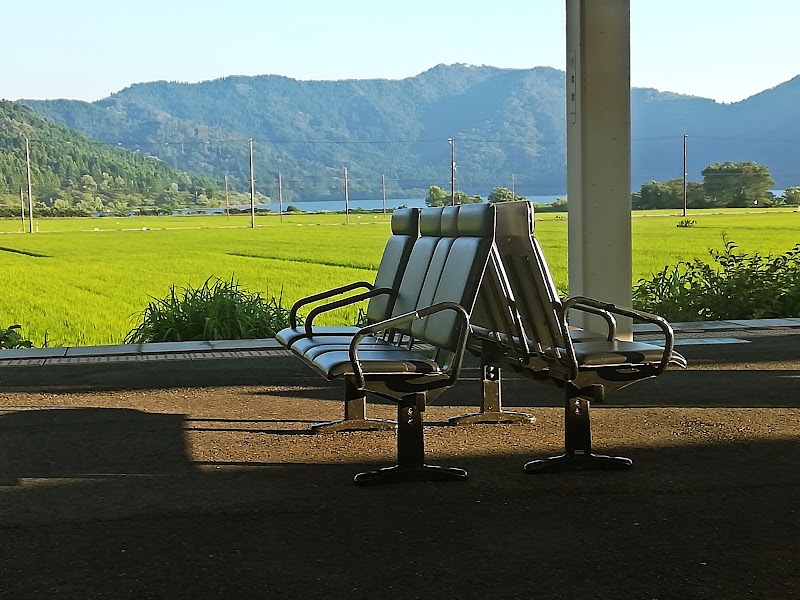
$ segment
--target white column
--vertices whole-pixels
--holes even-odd
[[[630,307],[632,276],[631,258],[630,143],[630,0],[566,0],[567,102],[567,162],[569,295],[583,295]],[[596,318],[574,314],[571,323],[594,330],[603,330]],[[619,318],[620,337],[630,338],[631,324],[629,319]]]

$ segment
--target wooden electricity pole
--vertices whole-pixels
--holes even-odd
[[[224,176],[225,192],[226,217],[229,222],[230,214],[229,198],[228,181],[228,176],[226,175]]]
[[[382,174],[382,201],[383,213],[385,216],[386,212],[386,195],[385,178],[385,174]]]
[[[281,173],[278,173],[278,184],[279,206],[279,218],[281,223],[283,220],[283,204],[282,181],[282,177]]]
[[[29,140],[26,136],[26,156],[27,172],[28,194],[29,216],[29,232],[33,233],[34,229],[33,222],[33,208],[32,187],[31,168],[30,153]]]
[[[255,228],[255,186],[254,173],[253,150],[253,139],[249,138],[249,155],[250,177],[250,202],[251,224],[251,228]]]
[[[684,218],[687,213],[687,134],[684,134],[683,137],[683,214]]]
[[[455,138],[448,138],[451,148],[451,205],[455,206],[455,174],[456,170],[455,155]]]
[[[22,229],[23,233],[25,229],[25,212],[24,193],[22,188],[20,188],[21,213]]]
[[[347,167],[344,167],[344,187],[345,207],[345,211],[346,223],[349,223],[349,201],[348,178],[348,174]]]

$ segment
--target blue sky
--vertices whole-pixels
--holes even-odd
[[[230,75],[280,74],[300,79],[401,78],[415,75],[439,63],[483,64],[511,68],[527,68],[543,65],[564,69],[564,0],[351,0],[343,3],[325,0],[71,0],[0,0],[4,28],[0,44],[0,98],[70,98],[95,101],[136,82],[159,80],[194,82]],[[800,3],[795,0],[765,0],[758,2],[739,0],[631,0],[632,40],[632,85],[703,96],[726,102],[737,101],[800,75]]]

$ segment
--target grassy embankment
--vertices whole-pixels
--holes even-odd
[[[24,334],[37,345],[80,345],[120,343],[151,297],[164,297],[172,284],[198,286],[211,275],[225,280],[235,276],[243,288],[276,296],[282,293],[285,307],[301,296],[355,280],[372,280],[388,231],[388,216],[367,214],[350,216],[350,225],[344,225],[344,215],[287,215],[281,224],[277,216],[257,217],[257,228],[249,228],[249,216],[216,216],[150,217],[38,220],[39,234],[6,233],[0,236],[0,326],[20,323]],[[800,240],[800,214],[773,210],[759,212],[727,211],[723,214],[695,211],[688,216],[698,222],[691,228],[675,228],[680,218],[673,210],[636,213],[633,221],[634,283],[666,265],[697,257],[707,257],[709,247],[721,248],[723,231],[745,251],[776,254],[785,251]],[[543,214],[537,218],[537,234],[545,250],[558,287],[566,289],[566,220],[563,215]],[[329,315],[327,322],[353,322],[356,309]],[[0,232],[20,232],[20,221],[0,220]]]

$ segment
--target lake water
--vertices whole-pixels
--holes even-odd
[[[338,211],[345,211],[345,200],[333,201],[306,201],[284,202],[283,208],[285,213],[287,206],[292,205],[305,212]],[[426,206],[424,198],[402,199],[386,199],[386,209],[392,209],[402,206],[413,208],[422,208]],[[364,200],[351,200],[348,204],[350,210],[360,209],[365,210],[383,210],[383,199],[366,199]],[[548,204],[565,195],[543,195],[527,197],[527,199],[541,204]],[[257,208],[278,212],[279,208],[278,201],[270,204],[257,204]],[[206,212],[224,213],[224,208],[206,209]],[[249,210],[249,205],[230,207],[242,210]]]

